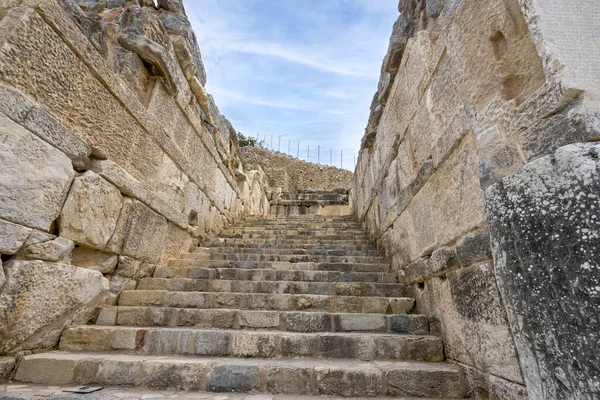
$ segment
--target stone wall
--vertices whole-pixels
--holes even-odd
[[[588,257],[597,246],[595,214],[576,213],[577,207],[596,209],[594,194],[598,171],[592,147],[562,147],[570,143],[600,140],[600,74],[598,69],[600,26],[600,3],[594,0],[564,2],[557,0],[400,0],[400,15],[394,26],[356,168],[352,195],[356,214],[380,248],[388,254],[401,279],[414,285],[419,311],[430,314],[444,340],[447,358],[465,367],[477,398],[515,399],[529,397],[533,399],[591,399],[599,396],[600,373],[588,356],[597,353],[598,333],[598,265]]]
[[[115,302],[121,290],[135,288],[139,279],[151,275],[156,265],[163,265],[246,214],[267,214],[269,209],[268,187],[263,171],[245,168],[231,124],[222,115],[204,88],[206,78],[195,36],[179,0],[160,1],[156,9],[152,1],[0,0],[0,269],[0,354],[21,355],[33,351],[55,347],[62,329],[70,323],[92,321],[99,304]],[[11,358],[1,359],[0,377],[5,377]]]
[[[274,188],[281,188],[283,192],[289,193],[299,190],[306,190],[327,191],[337,189],[348,189],[352,187],[352,172],[344,169],[304,161],[279,152],[274,152],[269,150],[256,147],[243,147],[242,152],[247,164],[255,168],[261,167],[269,177],[270,186]]]

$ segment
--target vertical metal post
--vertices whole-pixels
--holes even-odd
[[[298,141],[297,153],[297,157],[295,158],[299,159],[299,153],[300,145],[300,141]]]
[[[281,135],[279,135],[278,151],[279,153],[281,149]]]
[[[273,150],[273,136],[271,133],[270,144],[270,149]]]
[[[287,154],[290,155],[291,155],[290,152],[291,144],[291,140],[289,140],[288,145],[288,150]]]
[[[320,145],[318,145],[318,164],[320,164]]]

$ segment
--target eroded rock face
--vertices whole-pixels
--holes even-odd
[[[92,303],[108,290],[108,281],[99,272],[75,267],[68,265],[38,261],[12,261],[3,266],[6,273],[6,281],[0,301],[0,353],[6,353],[29,338],[41,329],[50,326],[58,327],[67,322],[74,313],[89,305],[98,306]]]
[[[525,378],[532,398],[579,399],[592,399],[600,396],[600,375],[593,355],[597,354],[600,335],[598,330],[600,302],[600,267],[597,256],[600,245],[600,219],[598,215],[600,184],[600,146],[596,144],[576,144],[561,148],[553,155],[536,160],[489,189],[486,196],[498,284],[505,301],[524,369]]]

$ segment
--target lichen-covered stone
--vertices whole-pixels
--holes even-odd
[[[600,270],[596,256],[600,243],[600,223],[596,212],[600,187],[600,147],[596,144],[574,144],[559,149],[552,155],[538,159],[489,189],[486,198],[498,285],[506,302],[509,318],[522,363],[529,394],[533,398],[574,398],[591,399],[600,394],[597,369],[589,355],[594,354],[599,340],[597,311],[600,306]],[[564,358],[569,358],[571,363],[564,363]]]

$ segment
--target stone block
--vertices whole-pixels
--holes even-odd
[[[127,232],[127,231],[135,200],[129,197],[123,197],[123,204],[113,233],[111,237],[105,246],[105,250],[108,251],[119,254],[121,254]]]
[[[187,231],[180,228],[173,223],[169,223],[164,247],[159,264],[162,265],[167,265],[170,260],[179,258],[184,254],[188,253],[192,244],[192,237]]]
[[[143,363],[140,373],[140,384],[145,387],[161,390],[195,391],[202,390],[207,372],[208,368],[207,363],[203,362],[199,360],[193,363],[188,363],[183,369],[179,362],[168,360],[160,360],[150,359]]]
[[[328,331],[330,330],[331,323],[328,315],[323,313],[281,313],[281,320],[286,330],[298,332],[305,332]]]
[[[101,326],[111,326],[116,325],[117,318],[118,314],[118,307],[103,307],[100,311],[96,320],[96,325]]]
[[[106,294],[108,287],[108,282],[99,272],[78,268],[68,265],[34,261],[11,261],[5,265],[7,282],[0,300],[0,305],[5,311],[0,329],[0,334],[3,338],[0,348],[0,352],[7,352],[22,343],[34,334],[43,331],[46,327],[59,325],[66,322],[77,311],[89,306]]]
[[[194,354],[206,356],[228,356],[231,352],[231,342],[230,333],[225,331],[217,331],[213,332],[209,331],[203,331],[197,333],[194,346]]]
[[[104,274],[109,274],[113,272],[117,265],[118,261],[118,255],[97,250],[82,246],[76,246],[71,255],[71,263],[77,267],[90,269],[98,271]]]
[[[306,395],[314,393],[314,377],[312,371],[308,369],[289,367],[274,367],[269,369],[267,380],[267,388],[270,393],[279,394]]]
[[[56,385],[68,385],[74,383],[76,363],[77,364],[75,360],[56,360],[45,358],[39,358],[32,362],[24,362],[17,370],[15,377],[18,382],[33,383],[41,383],[52,382]]]
[[[281,339],[279,335],[268,332],[235,331],[231,333],[231,354],[238,357],[250,357],[271,358],[281,354]]]
[[[382,390],[382,374],[379,369],[364,365],[351,368],[342,368],[326,366],[319,366],[314,368],[315,375],[318,394],[322,395],[352,397],[374,397],[380,394]]]
[[[426,282],[426,295],[423,301],[429,303],[431,317],[440,320],[445,348],[447,357],[477,368],[482,371],[516,382],[522,382],[521,369],[501,297],[497,287],[492,263],[488,262],[450,272],[445,280],[435,278]]]
[[[114,186],[93,172],[89,171],[75,179],[60,215],[60,235],[79,243],[97,249],[103,249],[114,232],[122,206],[122,197],[120,191]]]
[[[385,315],[363,315],[341,314],[339,315],[335,315],[334,320],[336,331],[381,331],[385,329],[386,325]]]
[[[0,199],[0,218],[14,223],[41,230],[48,231],[52,223],[59,214],[69,190],[75,172],[72,168],[70,159],[63,153],[4,116],[0,115],[0,191],[2,195]]]
[[[16,365],[16,359],[12,357],[0,357],[0,383],[7,383],[11,378]]]
[[[240,310],[238,314],[238,322],[240,327],[257,328],[272,328],[280,326],[280,317],[278,312],[260,311],[256,312],[254,311],[250,311]]]
[[[206,390],[210,392],[249,392],[259,388],[260,382],[260,367],[251,365],[222,365],[214,368],[208,373],[207,377]]]
[[[191,330],[165,330],[160,329],[156,330],[151,330],[147,332],[144,338],[144,351],[150,354],[169,354],[186,355],[199,354],[195,352],[197,341],[197,333]]]
[[[128,231],[124,243],[122,254],[134,258],[155,264],[159,262],[165,245],[165,241],[168,231],[168,222],[164,217],[158,214],[139,201],[135,201],[129,222]]]
[[[478,164],[481,185],[484,189],[497,182],[502,178],[514,172],[524,164],[524,157],[517,142],[512,138],[507,138],[503,126],[494,126],[478,134],[477,139]]]
[[[455,249],[458,262],[464,267],[481,261],[488,260],[492,258],[489,231],[475,231],[465,236],[457,245]]]
[[[528,389],[530,398],[594,398],[600,390],[590,379],[598,372],[589,354],[595,354],[599,336],[597,312],[599,306],[600,270],[596,255],[599,247],[600,227],[596,212],[600,181],[598,177],[600,146],[594,143],[564,146],[553,154],[534,161],[486,191],[491,241],[494,255],[496,277],[507,311]],[[563,362],[569,356],[570,363]]]
[[[56,262],[68,261],[69,256],[76,245],[72,240],[62,237],[58,237],[44,242],[28,245],[26,244],[23,249],[18,253],[27,259],[36,259],[45,261]]]
[[[32,231],[32,229],[0,219],[0,253],[11,255],[17,252],[26,241]]]
[[[87,163],[91,150],[90,146],[73,132],[64,127],[47,113],[36,106],[30,101],[19,91],[7,85],[0,84],[0,111],[14,121],[20,124],[39,137],[43,140],[65,153],[72,161],[75,166],[79,168],[84,168]]]

